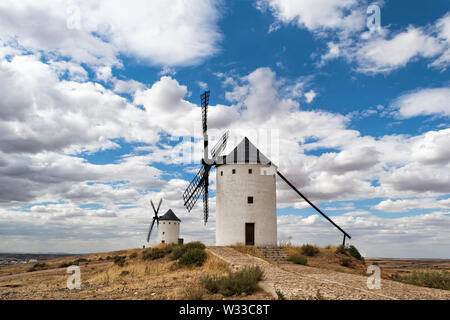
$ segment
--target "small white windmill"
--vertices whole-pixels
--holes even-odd
[[[147,237],[147,242],[150,242],[151,233],[156,221],[158,228],[158,243],[177,243],[181,241],[179,238],[180,226],[181,220],[176,216],[174,212],[170,209],[162,216],[158,216],[159,211],[162,203],[162,199],[161,198],[158,205],[156,209],[152,200],[150,202],[154,212],[153,220],[152,220]]]

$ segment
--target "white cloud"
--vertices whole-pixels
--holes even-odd
[[[450,208],[450,199],[437,200],[434,198],[418,198],[414,199],[406,199],[392,200],[390,199],[382,201],[376,205],[371,208],[386,212],[406,212],[413,209],[446,209]]]
[[[419,28],[410,27],[405,31],[399,33],[390,39],[378,38],[370,39],[359,44],[353,54],[358,63],[358,70],[367,73],[376,73],[389,72],[404,66],[416,58],[430,58],[435,56],[442,52],[442,46],[436,38],[428,34],[423,30]]]
[[[197,83],[200,88],[204,90],[206,90],[208,88],[208,84],[204,82],[200,81],[197,82]]]
[[[360,10],[356,10],[360,4],[355,0],[305,0],[301,1],[291,0],[259,0],[257,7],[260,11],[264,11],[269,8],[278,21],[286,24],[290,23],[294,23],[311,31],[316,32],[335,30],[348,32],[362,29],[364,27],[365,17],[364,12]]]
[[[73,13],[68,12],[69,5],[65,2],[24,0],[19,2],[6,0],[0,4],[0,29],[4,40],[13,39],[26,48],[35,51],[51,52],[70,58],[75,62],[80,62],[95,66],[108,66],[121,65],[117,58],[119,54],[134,57],[141,61],[152,65],[171,66],[196,64],[218,52],[218,43],[222,37],[216,25],[220,16],[218,5],[208,0],[172,1],[168,2],[135,0],[128,1],[126,6],[119,0],[108,0],[92,3],[81,1],[73,1],[69,4],[79,9],[81,28],[68,29],[68,20],[73,19]]]
[[[356,71],[369,74],[386,73],[393,71],[421,58],[432,60],[429,65],[444,71],[450,63],[450,13],[448,13],[431,25],[423,27],[415,27],[411,25],[402,30],[392,31],[384,27],[377,32],[368,32],[366,25],[367,16],[366,11],[369,3],[365,1],[361,2],[354,0],[306,0],[302,1],[290,0],[259,0],[256,5],[257,9],[264,13],[269,9],[275,19],[275,24],[294,24],[311,32],[318,38],[327,41],[327,52],[320,55],[320,60],[316,62],[317,66],[322,67],[330,60],[342,57],[349,62],[356,62]],[[384,2],[378,2],[377,5],[382,6]]]
[[[398,116],[402,118],[410,118],[422,115],[437,115],[450,117],[450,87],[444,87],[442,88],[436,88],[420,89],[403,95],[398,98],[392,103],[391,107],[398,110]]]
[[[314,90],[310,90],[304,94],[305,98],[307,103],[311,103],[313,101],[317,94],[316,93]]]

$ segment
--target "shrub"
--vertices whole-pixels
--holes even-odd
[[[276,295],[277,293],[278,300],[286,300],[285,296],[284,295],[281,291],[277,290],[276,291]]]
[[[177,259],[181,258],[181,256],[187,251],[186,246],[182,245],[181,245],[174,248],[173,249],[170,255],[169,254],[169,259],[173,260],[177,260]]]
[[[134,259],[138,257],[136,256],[138,256],[136,252],[132,253],[129,257],[130,259]]]
[[[59,263],[58,268],[65,268],[70,266],[71,265],[73,264],[70,262],[64,262],[60,264]]]
[[[131,272],[125,270],[120,273],[120,277],[122,277],[127,275]]]
[[[105,259],[108,260],[113,260],[113,258],[112,257],[108,255]]]
[[[335,252],[337,254],[344,254],[348,253],[346,251],[346,249],[344,245],[339,245],[341,246],[338,246]]]
[[[345,257],[341,259],[340,264],[342,266],[347,267],[351,266],[351,259],[347,258],[345,258]]]
[[[42,270],[48,269],[48,265],[45,263],[37,263],[35,264],[30,268],[26,271],[30,272]]]
[[[203,287],[199,286],[191,285],[192,286],[187,286],[183,288],[182,293],[181,299],[192,300],[202,300],[205,293],[205,289]]]
[[[450,273],[445,271],[439,272],[412,271],[412,273],[404,275],[395,274],[393,277],[394,280],[410,284],[427,287],[446,290],[450,290]]]
[[[301,252],[303,255],[310,256],[314,256],[318,254],[319,253],[319,249],[315,246],[308,244],[306,244],[301,247]]]
[[[157,248],[149,248],[145,250],[142,254],[142,259],[145,260],[153,260],[162,258],[171,253],[173,249],[173,246],[163,246],[165,247]]]
[[[336,249],[335,253],[338,254],[348,254],[363,262],[364,262],[364,259],[359,252],[356,247],[352,245],[348,246],[341,245]]]
[[[196,242],[190,242],[184,245],[184,248],[185,246],[188,250],[191,249],[195,249],[193,248],[200,249],[204,250],[206,248],[204,244],[198,241],[194,241]]]
[[[290,261],[296,264],[305,265],[307,264],[307,258],[301,255],[297,254],[292,254],[294,255],[289,256],[288,261]]]
[[[211,293],[219,293],[225,296],[242,295],[240,294],[244,293],[248,295],[253,293],[258,290],[257,284],[263,277],[263,271],[257,266],[252,267],[247,267],[239,271],[220,277],[207,275],[200,280],[205,289]]]
[[[123,267],[125,265],[126,257],[124,256],[119,256],[117,255],[113,257],[114,260],[114,264],[118,265],[119,267]]]
[[[183,254],[178,262],[179,266],[202,266],[206,260],[207,256],[205,251],[206,250],[197,248],[193,248],[188,250]]]
[[[199,249],[203,250],[206,248],[204,244],[200,242],[196,241],[197,242],[192,242],[182,245],[172,245],[172,249],[170,254],[169,257],[171,260],[176,260],[182,257],[188,250],[193,249]]]
[[[355,246],[351,245],[347,248],[346,247],[347,252],[352,256],[359,260],[362,260],[363,258]]]

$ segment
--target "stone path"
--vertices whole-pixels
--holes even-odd
[[[240,252],[229,247],[209,247],[208,250],[215,256],[227,262],[235,269],[240,269],[246,266],[258,265],[264,272],[264,280],[261,286],[275,297],[277,297],[276,291],[280,292],[288,299],[338,299],[342,300],[355,299],[373,300],[418,299],[430,299],[434,300],[439,299],[450,300],[450,292],[448,291],[415,286],[389,280],[381,279],[381,289],[373,289],[371,290],[367,288],[367,277],[337,272],[323,269],[291,264],[272,264],[262,259],[246,254]]]

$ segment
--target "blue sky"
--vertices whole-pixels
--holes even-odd
[[[398,1],[305,1],[272,0],[222,2],[203,0],[161,2],[130,1],[126,8],[118,1],[98,1],[87,4],[76,0],[54,2],[6,1],[1,4],[0,41],[0,80],[4,83],[0,105],[0,181],[0,252],[89,252],[142,246],[151,216],[148,200],[164,198],[163,211],[172,208],[183,221],[181,231],[183,238],[214,244],[215,214],[214,173],[211,178],[211,219],[206,227],[202,224],[200,204],[189,215],[183,207],[181,195],[198,168],[201,155],[199,95],[207,88],[211,90],[210,127],[213,139],[229,128],[231,137],[227,152],[246,135],[279,166],[280,170],[353,237],[352,242],[367,256],[402,257],[449,257],[450,130],[448,121],[450,114],[450,17],[448,1],[409,1],[407,5]],[[334,244],[342,240],[333,228],[279,181],[277,185],[278,238],[296,243]],[[367,27],[367,7],[374,4],[380,8],[381,27],[375,31]]]

